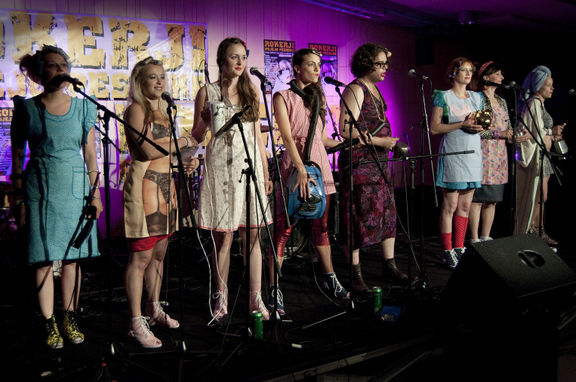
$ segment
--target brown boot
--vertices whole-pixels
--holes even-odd
[[[363,278],[361,270],[361,263],[357,264],[352,264],[352,273],[351,288],[354,292],[361,293],[370,293],[370,288],[366,284]]]
[[[408,277],[406,274],[399,270],[395,262],[395,259],[385,259],[383,262],[383,280],[388,281],[395,283],[404,284],[408,282]]]

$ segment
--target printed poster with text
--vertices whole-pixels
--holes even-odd
[[[316,49],[322,54],[320,75],[321,83],[326,99],[328,105],[326,118],[327,126],[327,132],[329,137],[336,138],[337,128],[339,113],[340,98],[334,86],[325,82],[325,77],[330,77],[334,79],[338,79],[338,66],[337,45],[332,44],[308,43],[309,48]]]

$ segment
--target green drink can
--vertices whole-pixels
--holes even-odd
[[[382,291],[381,287],[377,286],[374,286],[372,291],[373,295],[373,297],[374,313],[379,312],[382,307]]]
[[[263,339],[263,316],[261,312],[257,311],[253,311],[252,314],[252,325],[253,335],[255,339],[259,339],[259,340]]]

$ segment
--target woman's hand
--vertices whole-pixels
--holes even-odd
[[[557,125],[552,128],[552,134],[554,138],[553,139],[554,141],[558,141],[564,138],[562,137],[564,128],[566,125],[566,123],[562,123],[564,124]]]
[[[400,138],[394,137],[382,137],[383,147],[389,150],[392,150],[395,146],[399,139]]]
[[[94,197],[91,203],[92,206],[95,207],[96,211],[96,216],[93,216],[89,215],[88,218],[92,218],[96,220],[98,219],[100,215],[103,210],[103,206],[100,197]]]
[[[522,128],[522,130],[516,132],[515,141],[517,143],[522,143],[528,141],[531,137],[527,130],[524,128]],[[510,138],[509,140],[511,143],[512,138]]]
[[[271,179],[266,179],[264,183],[265,187],[265,193],[267,196],[271,194],[273,190],[273,183]]]
[[[199,167],[200,163],[199,159],[195,157],[190,157],[190,158],[182,163],[184,170],[186,176],[189,176]]]
[[[469,132],[470,133],[478,133],[484,130],[482,126],[476,124],[475,115],[475,113],[470,113],[462,123],[462,127],[461,128]]]
[[[295,191],[299,187],[299,194],[301,198],[308,199],[310,194],[309,183],[310,181],[315,185],[317,185],[314,179],[310,178],[304,166],[298,169],[298,175],[296,184],[292,191]]]

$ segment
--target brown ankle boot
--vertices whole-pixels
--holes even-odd
[[[404,284],[408,281],[408,277],[406,274],[399,270],[395,262],[395,259],[385,259],[383,262],[383,277],[385,281],[390,281],[396,283]]]
[[[361,270],[361,263],[357,264],[352,264],[352,273],[351,288],[354,292],[361,293],[370,293],[370,288],[366,284],[363,278]]]

